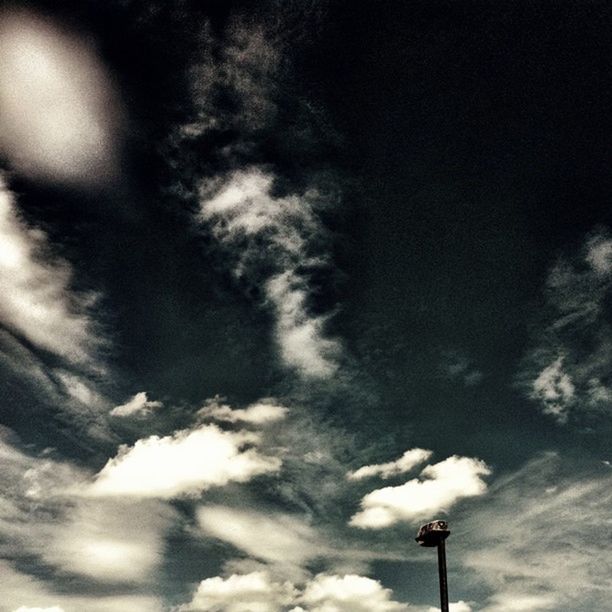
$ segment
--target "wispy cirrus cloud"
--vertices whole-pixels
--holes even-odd
[[[482,609],[491,612],[506,610],[599,610],[608,607],[607,594],[612,586],[612,571],[607,534],[612,523],[608,509],[612,499],[612,474],[607,466],[581,466],[577,470],[570,460],[556,453],[548,453],[531,460],[520,469],[492,484],[485,504],[476,505],[455,524],[455,532],[464,536],[456,541],[458,548],[456,554],[463,566],[474,571],[479,582],[484,582],[492,591],[491,597],[484,603]],[[544,538],[547,546],[534,546],[534,541],[539,542]]]
[[[550,270],[545,287],[546,306],[540,317],[540,328],[535,335],[532,348],[524,360],[519,378],[521,386],[529,397],[537,403],[544,414],[548,414],[560,424],[598,417],[609,413],[612,405],[612,382],[609,374],[612,363],[612,329],[606,315],[606,303],[612,289],[612,239],[605,231],[598,231],[587,238],[578,253],[560,258]]]
[[[233,273],[239,281],[260,290],[263,304],[268,306],[275,318],[275,337],[282,362],[305,376],[314,377],[328,377],[336,371],[341,348],[339,340],[326,337],[325,328],[328,316],[313,314],[311,275],[329,263],[325,247],[325,232],[317,216],[316,209],[322,197],[313,189],[302,194],[276,194],[273,175],[257,166],[231,173],[224,179],[202,184],[199,217],[223,247],[233,266]]]
[[[26,223],[20,214],[15,197],[6,184],[5,177],[0,176],[0,282],[4,289],[0,296],[0,323],[4,328],[0,333],[0,363],[20,380],[28,384],[32,392],[46,404],[71,417],[70,425],[93,439],[109,439],[111,435],[105,420],[105,413],[112,405],[101,389],[100,378],[109,372],[105,354],[110,345],[108,337],[94,313],[100,296],[94,292],[75,289],[75,271],[70,262],[56,255],[46,233]]]
[[[74,364],[83,365],[93,365],[96,353],[100,346],[100,338],[94,322],[87,312],[95,302],[95,295],[71,291],[73,273],[70,264],[61,258],[52,256],[46,235],[42,231],[28,226],[20,217],[13,194],[9,190],[4,179],[0,176],[0,281],[4,288],[0,297],[0,321],[15,334],[22,337],[38,348],[49,352]]]
[[[327,555],[331,552],[322,535],[305,518],[284,513],[271,511],[262,511],[255,509],[239,509],[226,506],[211,505],[200,507],[197,512],[197,522],[202,533],[230,544],[250,557],[261,560],[272,566],[276,566],[285,575],[298,575],[302,573],[300,569],[307,561]],[[261,545],[263,541],[267,542],[265,546]]]
[[[487,490],[487,485],[483,478],[491,473],[490,469],[482,460],[454,455],[441,462],[426,467],[421,471],[420,478],[415,478],[401,485],[377,489],[367,494],[361,501],[361,510],[351,518],[350,525],[364,529],[377,529],[387,527],[402,521],[414,522],[428,519],[433,513],[446,512],[461,499],[483,495]]]
[[[235,18],[227,25],[222,42],[209,32],[203,36],[206,41],[201,59],[188,72],[192,93],[192,111],[187,119],[177,127],[171,139],[169,162],[178,169],[175,190],[199,206],[197,218],[203,230],[213,236],[234,277],[272,316],[280,363],[307,378],[328,378],[336,371],[342,350],[340,340],[329,336],[327,330],[331,312],[316,304],[322,271],[329,273],[332,269],[328,237],[320,213],[337,203],[336,188],[321,177],[327,173],[310,170],[303,164],[298,177],[289,178],[280,168],[273,154],[269,155],[259,146],[263,138],[277,139],[282,130],[288,135],[278,147],[286,147],[288,139],[295,141],[294,153],[301,148],[315,148],[310,120],[315,115],[305,105],[286,93],[290,73],[286,67],[282,37],[270,33],[269,26],[256,20]],[[211,138],[221,138],[227,145],[209,151],[209,156],[189,155],[192,148]],[[284,104],[289,102],[296,107],[288,123]]]

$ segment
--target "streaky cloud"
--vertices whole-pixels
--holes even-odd
[[[325,233],[315,210],[320,204],[321,195],[315,189],[299,194],[277,195],[274,190],[274,175],[258,167],[251,167],[230,173],[227,177],[203,183],[201,188],[199,220],[209,227],[213,235],[223,247],[233,267],[232,271],[237,280],[261,290],[263,301],[275,317],[275,337],[282,363],[306,377],[321,378],[330,377],[337,370],[341,347],[340,341],[326,337],[325,328],[329,316],[314,314],[310,305],[313,294],[311,279],[312,272],[330,264],[324,245]]]
[[[348,480],[360,480],[375,476],[379,476],[384,479],[407,472],[411,470],[418,465],[430,459],[433,453],[432,451],[419,448],[415,448],[405,452],[398,460],[381,464],[375,464],[363,466],[358,469],[347,474]]]
[[[606,304],[612,292],[612,239],[607,231],[597,230],[587,237],[577,252],[562,257],[551,267],[546,282],[544,308],[539,316],[539,327],[532,340],[532,344],[524,359],[518,377],[519,384],[527,396],[534,401],[541,411],[562,425],[569,424],[578,425],[609,417],[612,404],[612,387],[609,383],[609,372],[612,365],[612,329],[606,315]]]
[[[20,217],[13,194],[9,190],[3,177],[0,177],[0,281],[4,289],[0,296],[0,321],[10,330],[38,348],[49,352],[73,364],[99,368],[99,364],[95,363],[96,353],[101,346],[100,334],[88,313],[97,298],[94,294],[77,293],[71,290],[73,272],[69,263],[61,258],[52,256],[46,235],[40,230],[29,227]]]

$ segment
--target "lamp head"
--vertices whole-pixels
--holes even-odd
[[[436,547],[450,535],[450,532],[447,521],[441,520],[435,520],[420,527],[420,528],[415,539],[421,546],[430,547]]]

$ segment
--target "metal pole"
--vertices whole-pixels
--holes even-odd
[[[445,545],[445,541],[441,540],[438,544],[437,548],[438,550],[438,562],[439,576],[440,590],[441,612],[449,612],[449,610],[447,576],[446,562]]]

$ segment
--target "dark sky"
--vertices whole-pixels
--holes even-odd
[[[196,612],[434,612],[437,604],[435,555],[413,544],[417,526],[437,517],[450,521],[449,578],[452,612],[605,611],[612,586],[610,545],[612,369],[611,100],[612,6],[609,2],[276,1],[118,1],[12,2],[0,10],[0,511],[0,612]]]

